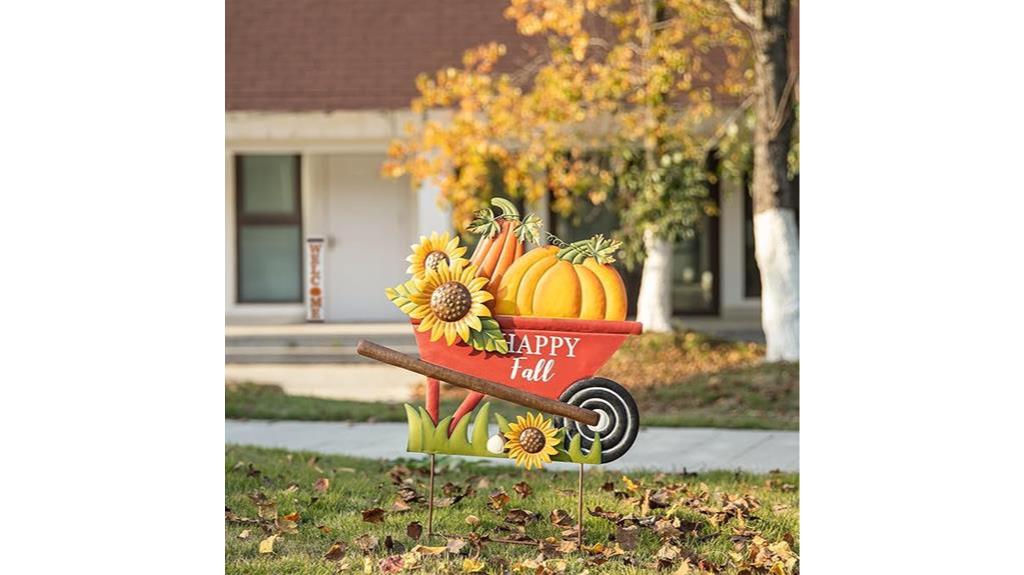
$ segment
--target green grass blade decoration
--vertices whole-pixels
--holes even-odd
[[[449,453],[449,446],[448,431],[452,416],[447,416],[439,422],[434,430],[432,442],[432,451],[436,452]]]
[[[487,444],[489,437],[488,421],[490,414],[490,402],[485,402],[479,409],[474,419],[473,429],[472,446],[474,454],[480,455],[493,456],[487,449]],[[468,421],[469,417],[464,417],[462,421]]]
[[[414,408],[410,404],[405,404],[404,407],[406,412],[408,424],[408,437],[407,450],[411,452],[417,452],[421,451],[423,434],[419,416]]]
[[[420,446],[422,452],[428,453],[433,452],[433,438],[435,429],[432,420],[430,416],[421,405],[418,409],[420,418],[422,438]]]
[[[588,454],[581,460],[576,463],[601,464],[601,446],[600,435],[599,433],[595,433],[594,441]]]
[[[510,428],[508,422],[504,416],[499,413],[495,413],[495,419],[497,423],[499,428],[499,432],[504,433],[509,432]]]
[[[470,417],[463,417],[456,426],[448,438],[448,445],[449,453],[463,455],[473,455],[473,449],[468,438],[468,429]]]

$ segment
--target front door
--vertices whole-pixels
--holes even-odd
[[[406,317],[384,296],[384,289],[407,280],[405,259],[409,252],[409,246],[416,241],[414,233],[415,199],[407,181],[383,179],[378,173],[385,154],[353,153],[326,156],[326,177],[328,213],[328,245],[326,265],[326,309],[328,321],[408,321]]]

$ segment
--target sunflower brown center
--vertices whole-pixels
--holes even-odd
[[[464,317],[471,309],[472,299],[468,288],[459,282],[449,281],[436,288],[431,295],[430,308],[439,319],[448,322],[456,321]]]
[[[433,251],[425,257],[424,265],[426,269],[436,270],[441,262],[450,263],[450,259],[448,258],[447,254],[441,251]]]
[[[521,431],[519,438],[519,442],[525,452],[533,454],[540,452],[545,446],[546,442],[546,438],[543,432],[533,427],[529,427]]]

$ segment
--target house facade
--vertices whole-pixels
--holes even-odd
[[[285,323],[305,321],[312,286],[322,305],[323,319],[329,322],[403,321],[405,317],[384,298],[383,288],[406,280],[404,259],[420,235],[451,229],[450,217],[438,204],[438,189],[427,184],[414,189],[407,180],[389,180],[378,174],[390,140],[402,135],[406,122],[423,120],[409,111],[416,74],[458,65],[465,49],[490,41],[504,42],[510,49],[504,65],[513,68],[529,59],[530,48],[501,15],[502,3],[466,0],[426,3],[403,0],[379,0],[375,2],[228,0],[226,7],[225,243],[227,323]],[[719,204],[719,216],[707,218],[697,237],[676,245],[673,278],[673,304],[679,315],[754,316],[760,308],[753,254],[750,205],[741,183],[725,180],[711,193]],[[568,241],[608,229],[614,216],[597,209],[573,222],[557,217],[543,203],[527,207],[544,217],[548,229]],[[304,247],[308,238],[323,238],[321,277],[310,280]],[[638,288],[639,271],[622,271],[631,292]]]

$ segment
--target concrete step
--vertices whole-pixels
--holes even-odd
[[[378,333],[356,334],[308,334],[228,335],[225,340],[225,363],[264,364],[296,363],[368,363],[373,361],[357,355],[355,349],[360,339],[366,339],[411,355],[418,356],[418,350],[410,328],[407,334]]]

